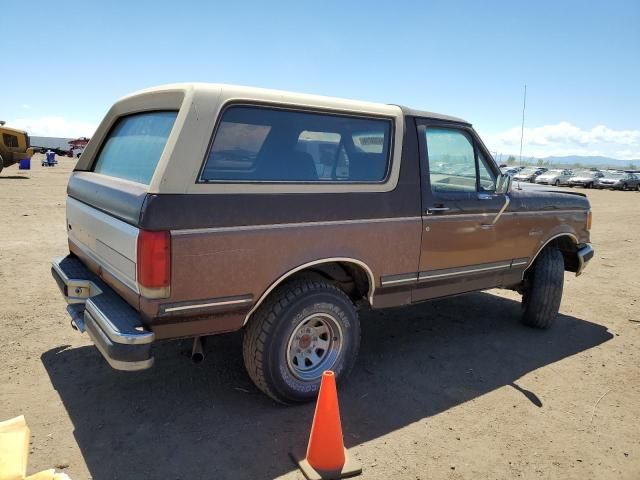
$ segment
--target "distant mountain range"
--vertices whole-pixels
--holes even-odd
[[[624,168],[632,164],[637,168],[640,168],[640,159],[630,160],[622,160],[609,157],[597,156],[580,156],[574,155],[572,156],[551,156],[542,158],[543,162],[548,162],[552,165],[564,165],[571,166],[578,164],[585,166],[591,166]],[[532,164],[537,163],[538,159],[529,158],[523,158],[523,163]],[[505,163],[509,155],[501,155],[500,159],[500,163]],[[518,155],[512,155],[517,159]]]
[[[569,156],[557,157],[551,156],[543,159],[543,160],[553,164],[565,164],[572,165],[578,163],[583,165],[598,166],[613,166],[620,167],[630,165],[628,164],[640,165],[640,159],[630,160],[621,160],[613,158],[600,156]]]

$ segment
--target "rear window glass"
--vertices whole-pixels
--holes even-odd
[[[159,111],[131,115],[120,118],[112,129],[102,146],[94,167],[95,172],[132,181],[143,184],[149,184],[163,151],[177,115],[177,111]]]
[[[246,106],[232,106],[224,112],[200,178],[202,182],[230,181],[237,182],[381,182],[387,177],[391,139],[391,121],[386,119],[354,117],[330,114]]]

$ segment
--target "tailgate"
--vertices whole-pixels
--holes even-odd
[[[67,215],[67,229],[69,239],[86,255],[121,282],[135,292],[139,293],[136,277],[137,239],[139,230],[135,227],[71,197],[67,197],[66,207]]]

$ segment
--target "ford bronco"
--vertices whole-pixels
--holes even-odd
[[[69,180],[66,203],[69,255],[53,260],[52,272],[66,300],[73,328],[85,332],[113,368],[133,371],[153,366],[153,345],[162,340],[192,337],[197,355],[204,336],[243,330],[243,354],[247,371],[257,387],[280,403],[308,402],[317,392],[322,372],[330,368],[342,380],[355,363],[360,343],[359,309],[393,307],[500,286],[522,293],[522,320],[527,325],[544,328],[551,326],[559,311],[565,270],[579,275],[594,253],[589,242],[591,211],[585,195],[537,188],[511,189],[510,177],[502,174],[471,124],[458,118],[397,106],[218,84],[176,84],[140,91],[117,101],[99,126]]]

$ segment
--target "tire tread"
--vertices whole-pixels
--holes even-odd
[[[522,320],[527,325],[543,329],[550,328],[557,316],[562,298],[564,275],[564,261],[561,253],[557,248],[547,247],[542,251],[533,267],[528,279],[529,284],[525,290],[523,297],[523,313]]]
[[[254,313],[247,325],[244,333],[243,346],[243,355],[245,366],[250,378],[259,389],[277,402],[284,403],[282,398],[271,388],[265,374],[264,359],[265,345],[281,314],[289,305],[301,297],[319,290],[328,290],[335,294],[344,298],[349,304],[353,305],[351,299],[341,290],[333,284],[313,278],[302,278],[292,280],[278,287]],[[344,371],[345,376],[350,372]]]

